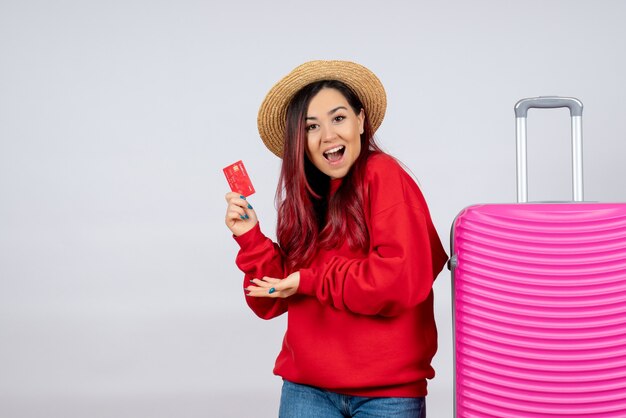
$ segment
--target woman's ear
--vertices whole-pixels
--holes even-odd
[[[365,114],[364,109],[361,109],[361,110],[358,116],[359,124],[359,130],[360,134],[363,134],[364,132],[364,122]]]

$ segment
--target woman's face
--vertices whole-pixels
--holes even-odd
[[[361,148],[360,135],[363,131],[364,121],[364,112],[362,108],[358,115],[353,110],[344,96],[338,90],[331,88],[324,88],[312,98],[307,110],[306,121],[307,142],[306,151],[308,158],[319,170],[333,179],[342,178],[346,175],[360,154]]]

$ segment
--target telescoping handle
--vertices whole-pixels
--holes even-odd
[[[583,201],[582,145],[582,114],[583,106],[581,101],[575,98],[550,96],[530,98],[523,99],[517,102],[514,108],[516,116],[517,168],[517,202],[528,202],[527,152],[527,136],[526,125],[528,109],[533,108],[555,108],[568,107],[570,110],[572,138],[572,175],[573,201]]]

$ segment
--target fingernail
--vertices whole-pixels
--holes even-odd
[[[275,292],[277,290],[273,287],[269,289],[269,294],[271,294]]]
[[[249,215],[247,214],[245,214],[245,219],[249,219]]]
[[[249,203],[247,207],[249,209],[253,209],[253,208]]]
[[[240,215],[240,217],[242,220],[246,220],[246,218],[245,217]]]
[[[240,198],[244,200],[246,200],[245,196],[241,195],[240,194]]]

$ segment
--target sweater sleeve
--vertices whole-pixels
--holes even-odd
[[[240,249],[236,258],[236,263],[238,267],[245,275],[243,285],[244,290],[250,283],[250,279],[257,278],[261,278],[267,276],[281,279],[285,277],[283,258],[280,247],[261,232],[258,222],[254,228],[239,237],[234,236],[235,241],[239,244]],[[259,298],[246,296],[246,301],[248,305],[256,315],[264,319],[270,319],[280,315],[287,311],[287,300],[278,298]]]
[[[443,267],[447,256],[432,225],[428,211],[420,204],[421,194],[417,200],[408,196],[415,189],[405,187],[412,185],[396,170],[383,171],[372,181],[370,198],[376,200],[372,205],[376,209],[370,220],[370,249],[368,254],[360,259],[336,255],[323,262],[313,263],[309,268],[300,270],[299,293],[317,297],[320,302],[331,304],[336,308],[350,311],[359,314],[393,316],[424,301],[431,292],[433,281]]]

